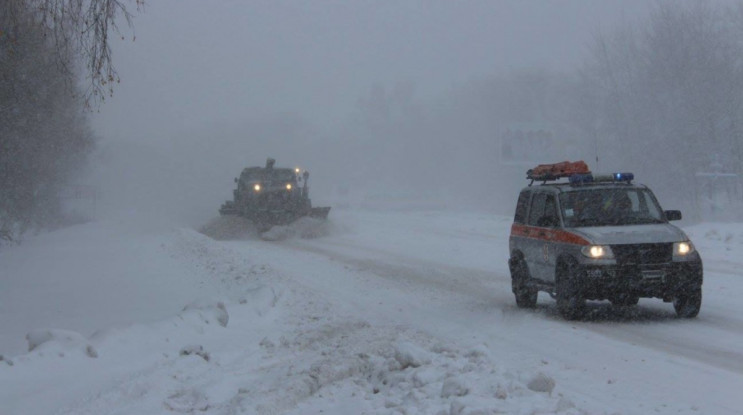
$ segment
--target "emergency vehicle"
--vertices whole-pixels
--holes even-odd
[[[587,300],[609,300],[614,306],[635,306],[642,297],[657,298],[672,303],[678,316],[685,318],[696,317],[700,310],[702,297],[703,268],[701,257],[685,233],[669,222],[683,218],[679,210],[663,210],[648,186],[634,183],[634,174],[621,172],[604,175],[593,175],[584,161],[566,162],[541,165],[527,171],[528,184],[519,194],[509,240],[509,266],[517,307],[535,308],[539,291],[546,292],[556,300],[558,312],[566,319],[579,319],[585,314]]]

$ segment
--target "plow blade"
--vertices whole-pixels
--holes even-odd
[[[327,219],[331,207],[315,207],[311,208],[309,216],[315,218]]]

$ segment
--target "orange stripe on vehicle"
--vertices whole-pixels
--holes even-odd
[[[531,226],[519,224],[513,224],[511,230],[511,236],[516,236],[542,240],[553,242],[559,242],[578,245],[590,245],[590,242],[584,238],[568,231],[556,229]]]

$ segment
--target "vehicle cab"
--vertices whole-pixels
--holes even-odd
[[[674,304],[677,314],[682,317],[696,317],[701,306],[702,260],[684,231],[668,222],[681,219],[681,212],[676,210],[664,211],[648,186],[633,183],[634,175],[630,173],[615,173],[601,176],[592,174],[583,161],[541,165],[528,171],[527,178],[531,182],[519,194],[509,240],[509,267],[512,279],[512,289],[519,307],[532,308],[536,306],[538,291],[544,291],[556,298],[558,311],[569,320],[583,316],[586,300],[610,300],[615,306],[634,306],[643,297],[655,297]]]

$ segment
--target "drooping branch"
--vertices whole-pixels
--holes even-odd
[[[54,45],[58,52],[58,66],[67,74],[69,81],[74,83],[77,71],[72,69],[81,61],[89,83],[84,98],[88,106],[95,106],[113,93],[113,85],[120,81],[113,63],[110,39],[115,35],[121,35],[117,21],[120,17],[131,29],[133,16],[132,12],[127,8],[127,4],[132,5],[139,11],[144,7],[144,0],[9,0],[9,11],[23,9],[35,16],[46,36]]]

